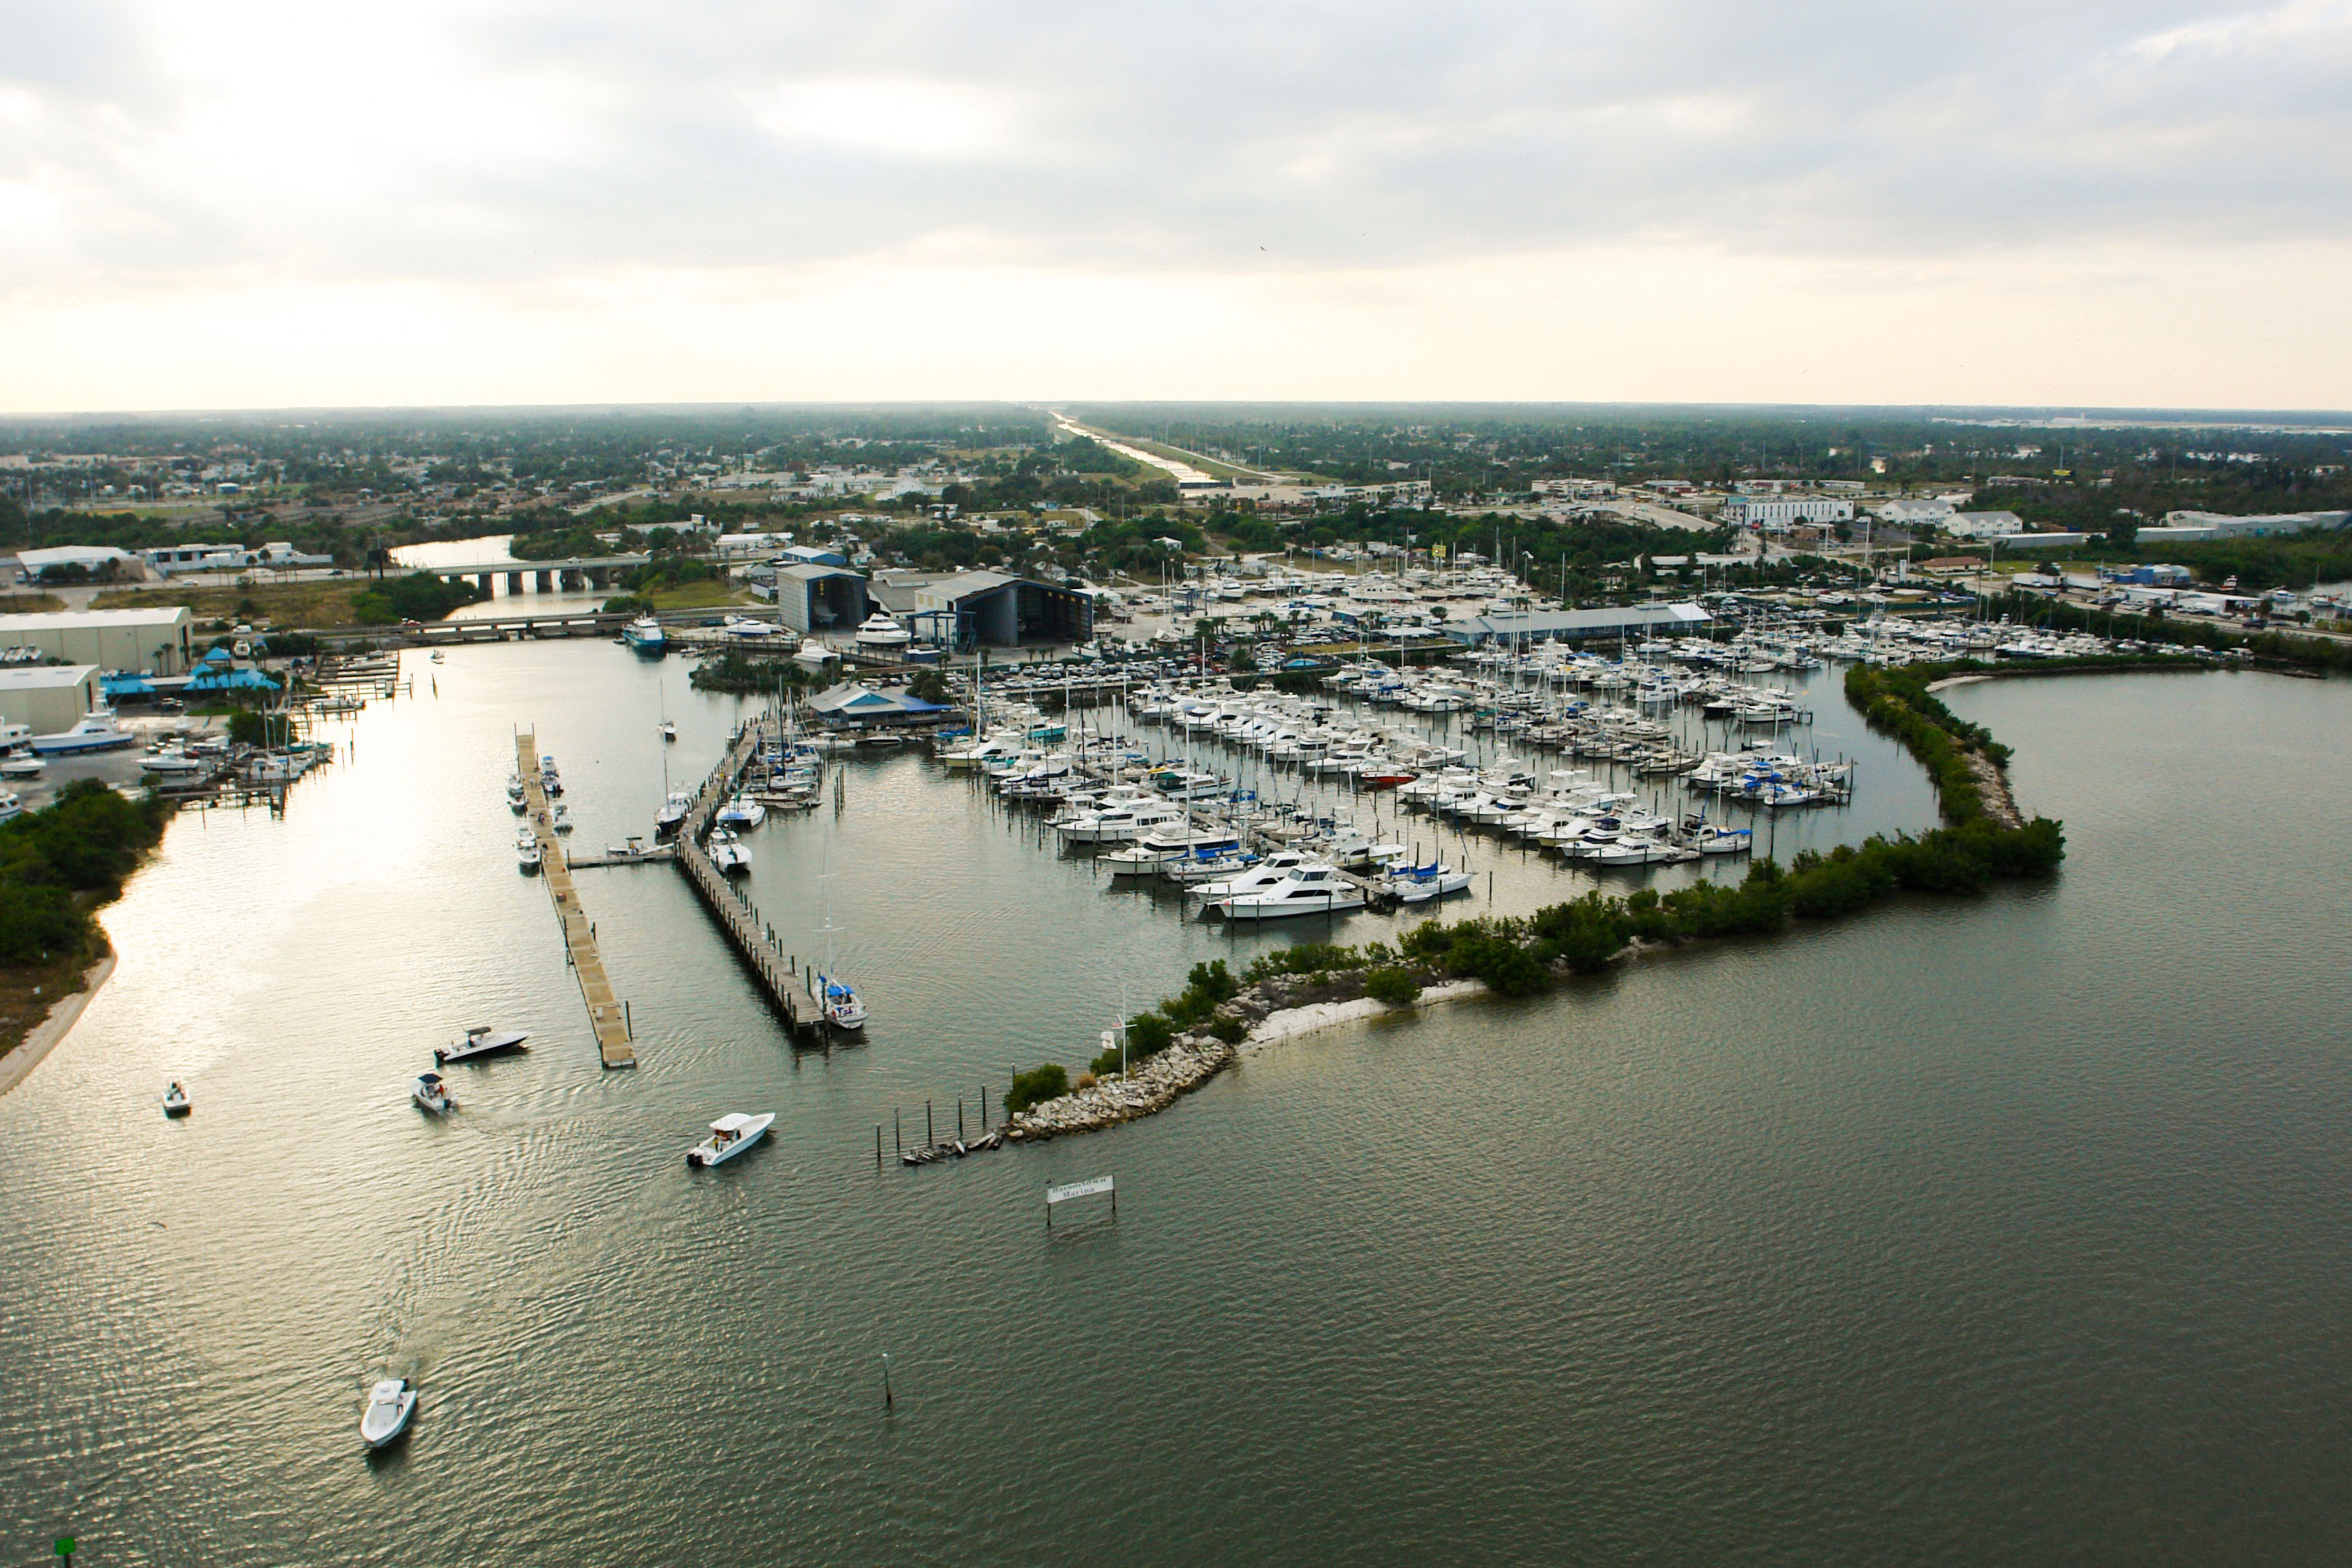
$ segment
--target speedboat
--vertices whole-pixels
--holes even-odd
[[[569,817],[568,806],[559,802],[552,807],[551,822],[552,831],[562,835],[573,831],[573,824]]]
[[[189,756],[184,750],[173,746],[142,758],[142,768],[147,772],[165,777],[182,777],[204,771],[208,765],[201,758]]]
[[[1166,857],[1163,852],[1138,845],[1131,846],[1100,857],[1097,862],[1106,867],[1113,877],[1147,877],[1158,874]]]
[[[381,1449],[399,1437],[408,1426],[415,1407],[417,1395],[405,1378],[381,1380],[373,1386],[361,1425],[362,1436],[372,1449]]]
[[[708,852],[714,865],[723,875],[748,874],[751,869],[751,857],[750,852],[743,848],[732,831],[722,827],[713,829],[708,841]]]
[[[755,828],[764,821],[766,811],[764,806],[746,794],[739,792],[716,812],[714,820],[719,824],[730,829]]]
[[[658,621],[647,614],[633,620],[623,630],[622,638],[625,644],[640,654],[655,657],[660,656],[666,652],[667,641],[666,634]]]
[[[498,1030],[488,1025],[468,1029],[462,1041],[433,1051],[437,1064],[446,1064],[520,1049],[529,1036],[525,1031]]]
[[[418,1076],[412,1086],[412,1095],[417,1104],[435,1114],[445,1114],[457,1107],[457,1103],[448,1092],[446,1082],[438,1073],[428,1071]]]
[[[541,868],[542,853],[537,837],[526,829],[518,836],[516,851],[519,870],[527,875],[535,873]]]
[[[527,809],[528,799],[525,786],[520,776],[510,776],[507,788],[507,797],[510,810],[520,814]]]
[[[1692,846],[1702,854],[1734,854],[1746,852],[1752,849],[1753,830],[1747,828],[1732,828],[1716,824],[1702,824],[1693,836]]]
[[[29,751],[19,751],[0,761],[0,777],[11,779],[37,779],[42,775],[46,766],[39,756]]]
[[[903,648],[911,642],[911,634],[888,614],[877,611],[861,624],[855,634],[855,640],[858,645],[868,648],[897,649]]]
[[[436,664],[441,664],[446,662],[446,655],[444,652],[436,650],[430,654],[430,662]]]
[[[759,1141],[775,1119],[774,1113],[730,1113],[709,1124],[710,1137],[687,1154],[687,1161],[690,1167],[709,1168],[734,1157]]]
[[[674,791],[667,796],[662,807],[658,810],[655,820],[657,837],[665,838],[675,835],[692,808],[692,796],[685,791]]]
[[[29,743],[36,752],[44,755],[68,755],[122,748],[137,744],[139,737],[133,732],[120,727],[110,708],[93,708],[69,730],[47,736],[34,736]]]
[[[0,790],[0,822],[7,821],[22,814],[23,808],[20,797],[13,791]]]
[[[1429,865],[1413,867],[1391,867],[1383,876],[1383,885],[1403,904],[1410,904],[1423,903],[1468,889],[1472,883],[1472,873],[1434,860]]]
[[[170,1083],[163,1099],[163,1108],[167,1117],[176,1117],[188,1114],[191,1109],[190,1097],[183,1085],[175,1081]]]
[[[868,1019],[868,1014],[854,988],[846,982],[830,975],[820,975],[818,978],[821,1002],[826,1020],[835,1028],[846,1031],[861,1030]]]

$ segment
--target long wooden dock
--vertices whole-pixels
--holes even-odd
[[[754,718],[737,735],[719,767],[705,780],[677,833],[675,856],[701,901],[782,1016],[795,1039],[817,1034],[824,1028],[822,1011],[748,897],[719,871],[702,845],[716,810],[728,800],[768,735],[764,721]]]
[[[604,1069],[636,1066],[626,1008],[614,995],[601,959],[592,923],[581,907],[569,866],[554,830],[542,783],[534,732],[517,735],[518,771],[526,791],[526,820],[538,842],[541,857],[541,873],[563,930],[568,956],[586,1006]]]

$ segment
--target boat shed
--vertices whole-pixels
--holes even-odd
[[[881,692],[855,681],[837,684],[808,701],[807,709],[818,722],[832,727],[890,727],[933,721],[950,711],[944,706],[916,698],[902,691]]]
[[[192,613],[186,606],[176,606],[152,609],[91,611],[0,615],[0,648],[32,648],[59,662],[160,674],[184,674],[191,665]]]
[[[786,627],[804,634],[830,632],[850,632],[871,614],[871,601],[866,579],[842,567],[815,564],[778,565],[774,572],[775,601],[781,622]]]
[[[1680,602],[1477,617],[1444,623],[1442,630],[1455,641],[1473,646],[1496,641],[1568,642],[1609,641],[1694,631],[1711,623],[1712,617],[1696,603]]]
[[[1039,582],[993,571],[975,570],[955,574],[917,588],[915,614],[936,619],[942,625],[951,615],[954,628],[953,647],[961,651],[981,646],[1018,646],[1034,643],[1076,644],[1092,639],[1095,604],[1092,594],[1083,590]]]
[[[69,729],[86,714],[101,705],[101,686],[97,666],[86,665],[0,668],[0,722],[28,725],[37,735],[57,734]]]

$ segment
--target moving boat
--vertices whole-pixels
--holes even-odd
[[[187,1114],[191,1109],[191,1102],[188,1093],[181,1083],[176,1081],[171,1082],[163,1100],[163,1108],[167,1117],[176,1117]]]
[[[642,655],[658,657],[666,653],[667,643],[666,634],[658,621],[649,614],[634,619],[623,629],[622,637],[625,643]]]
[[[855,635],[855,642],[862,647],[897,650],[911,643],[911,634],[889,615],[876,610],[858,628]]]
[[[417,1395],[405,1378],[381,1380],[373,1386],[361,1425],[362,1436],[372,1449],[381,1449],[399,1437],[408,1426],[415,1406]]]
[[[529,1037],[526,1031],[498,1030],[489,1026],[478,1026],[467,1030],[463,1042],[433,1051],[437,1064],[446,1064],[487,1056],[519,1049]]]
[[[666,838],[675,835],[692,808],[692,796],[685,791],[674,791],[667,796],[663,805],[657,811],[655,821],[657,837]]]
[[[418,1076],[412,1086],[412,1095],[417,1104],[435,1114],[445,1114],[456,1108],[457,1103],[448,1092],[446,1084],[438,1073],[428,1071]]]
[[[733,833],[723,826],[713,829],[708,841],[708,852],[714,865],[723,875],[748,874],[751,868],[751,852],[743,848]]]
[[[122,748],[137,744],[140,737],[117,726],[112,710],[102,706],[91,710],[70,729],[55,735],[32,737],[29,743],[35,751],[42,755],[68,755]]]
[[[709,1124],[710,1137],[687,1154],[687,1161],[690,1167],[708,1168],[737,1156],[760,1140],[775,1118],[774,1113],[730,1113]]]

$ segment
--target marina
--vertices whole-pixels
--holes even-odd
[[[516,775],[525,800],[525,830],[531,837],[535,865],[539,866],[564,937],[567,959],[587,1012],[602,1065],[608,1070],[637,1066],[628,1008],[614,994],[597,946],[595,927],[580,904],[550,811],[542,762],[533,732],[520,732],[515,737]]]

